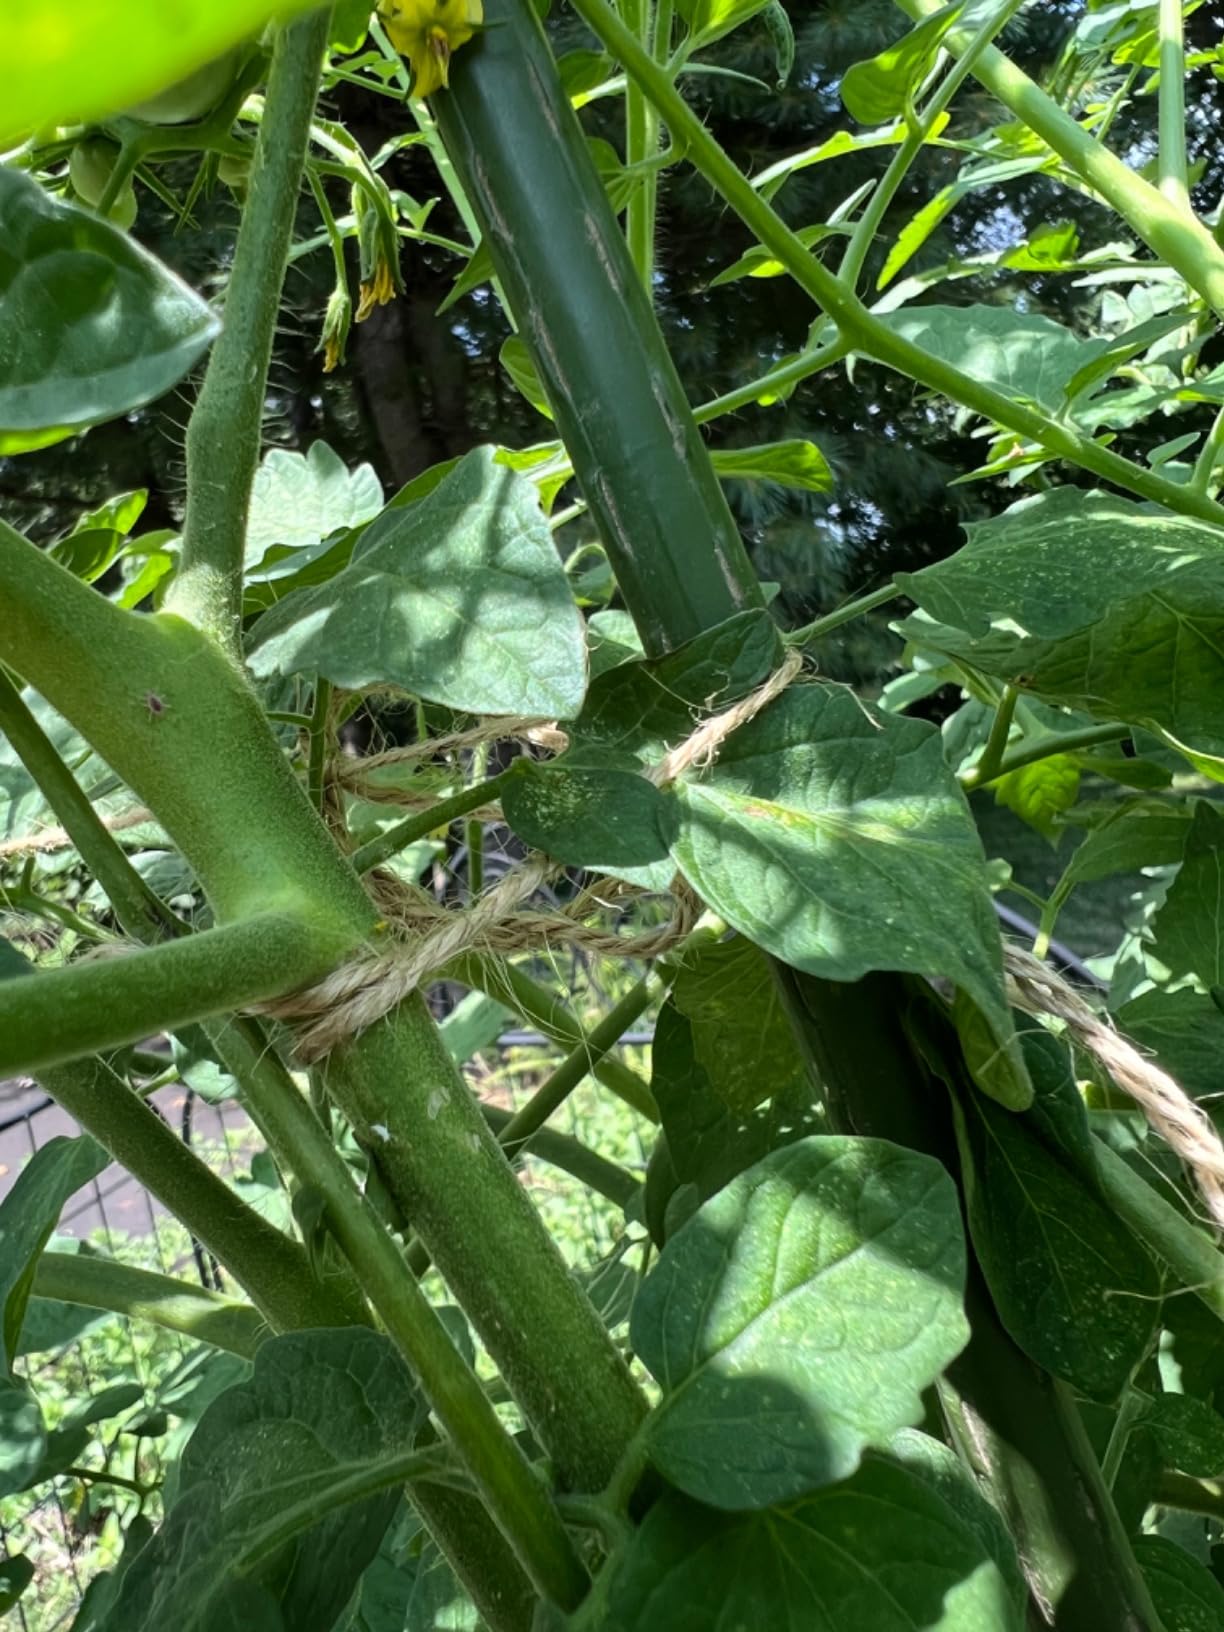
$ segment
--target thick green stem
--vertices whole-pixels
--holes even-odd
[[[187,432],[187,504],[180,566],[165,605],[237,652],[247,509],[260,450],[267,376],[322,60],[330,23],[330,6],[278,27],[264,110],[251,169],[249,195],[238,235],[226,301],[224,328],[214,347]]]
[[[238,1028],[229,1039],[229,1059],[243,1083],[247,1099],[280,1148],[288,1152],[298,1182],[314,1191],[324,1206],[329,1227],[366,1295],[418,1376],[428,1401],[473,1475],[493,1515],[540,1589],[559,1603],[573,1605],[585,1589],[585,1578],[546,1492],[498,1420],[473,1372],[461,1361],[434,1310],[424,1298],[396,1246],[355,1189],[350,1170],[277,1056]],[[426,1015],[422,1031],[437,1040],[439,1034]],[[383,1028],[376,1027],[351,1048],[353,1052],[366,1047],[366,1039]],[[402,1073],[395,1070],[382,1079],[380,1090]]]
[[[374,1162],[384,1184],[466,1311],[567,1487],[582,1490],[601,1489],[643,1416],[645,1403],[588,1299],[575,1284],[530,1199],[519,1184],[418,997],[413,996],[354,1041],[337,1047],[324,1063],[325,1084]]]
[[[677,140],[685,143],[687,156],[758,238],[833,321],[849,346],[1098,476],[1176,512],[1220,523],[1224,520],[1224,510],[1207,497],[1116,454],[1067,424],[974,378],[896,334],[810,253],[724,152],[676,90],[665,73],[644,53],[604,0],[575,0],[575,9],[655,103]],[[1199,228],[1222,261],[1218,293],[1224,310],[1224,259],[1204,229]],[[1183,234],[1193,223],[1191,217],[1177,216]],[[1150,190],[1163,211],[1170,208],[1154,189]],[[1139,181],[1123,166],[1124,175]]]
[[[36,1262],[32,1296],[109,1311],[131,1318],[147,1320],[160,1327],[247,1358],[253,1358],[257,1347],[272,1330],[257,1309],[213,1291],[162,1275],[92,1255],[44,1252]]]
[[[1003,774],[1002,768],[1019,695],[1015,686],[1006,685],[996,710],[988,738],[979,761],[974,768],[976,775],[976,785],[984,785]]]
[[[83,960],[42,973],[20,983],[0,983],[0,1076],[30,1072],[129,1043],[270,998],[314,980],[332,968],[346,949],[327,928],[288,914],[266,914],[114,958]]]
[[[40,1073],[40,1081],[59,1105],[186,1226],[234,1277],[273,1327],[279,1330],[345,1324],[363,1319],[361,1306],[339,1288],[322,1284],[312,1272],[304,1249],[252,1210],[179,1139],[163,1120],[102,1060],[53,1067]],[[10,984],[30,987],[35,977]]]
[[[993,45],[982,53],[973,71],[980,83],[1021,121],[1045,141],[1089,187],[1101,196],[1152,250],[1157,260],[1169,263],[1217,312],[1224,311],[1224,251],[1206,227],[1183,205],[1168,199],[1097,140]],[[942,0],[896,0],[903,11],[916,20],[938,10]],[[944,47],[959,55],[972,41],[970,29],[954,28],[944,38]]]
[[[132,866],[113,834],[109,831],[10,680],[0,670],[0,728],[51,805],[86,866],[104,890],[125,933],[141,941],[182,933],[185,927]]]
[[[343,927],[354,946],[375,922],[375,910],[295,779],[241,670],[207,637],[177,617],[121,611],[0,520],[0,579],[6,590],[6,614],[0,621],[0,661],[9,664],[71,722],[154,813],[195,871],[220,921],[268,910],[300,911]]]

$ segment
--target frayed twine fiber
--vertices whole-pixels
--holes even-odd
[[[1094,1011],[1064,979],[1021,948],[1009,945],[1004,949],[1009,996],[1016,1006],[1036,1016],[1050,1016],[1063,1021],[1077,1042],[1100,1062],[1112,1081],[1136,1102],[1146,1119],[1188,1169],[1214,1223],[1224,1229],[1224,1147],[1209,1117],[1185,1092],[1179,1084]]]
[[[675,882],[673,917],[662,927],[630,938],[582,924],[580,914],[600,902],[588,891],[566,912],[515,911],[561,868],[549,858],[535,853],[465,911],[437,909],[419,897],[401,895],[391,900],[386,877],[374,884],[393,943],[388,953],[371,948],[310,987],[259,1006],[257,1011],[284,1021],[296,1030],[294,1053],[304,1064],[317,1060],[385,1015],[437,970],[468,949],[509,952],[565,943],[591,952],[643,958],[657,957],[686,937],[695,922],[699,903],[680,879]],[[688,769],[710,767],[728,736],[757,715],[799,675],[804,659],[797,649],[788,649],[778,669],[759,687],[731,707],[705,721],[645,775],[658,786],[672,781]],[[369,770],[492,739],[557,728],[540,721],[503,719],[357,762],[349,782],[367,792]],[[409,947],[403,942],[424,928],[425,933]]]
[[[0,841],[0,860],[18,856],[47,853],[70,847],[73,841],[63,827],[48,827],[38,834]],[[102,824],[110,833],[117,833],[155,819],[151,811],[143,807],[136,806],[120,814],[102,820]]]
[[[408,789],[375,780],[376,773],[387,768],[411,766],[417,762],[495,742],[522,741],[558,754],[569,744],[566,734],[552,721],[536,717],[505,716],[488,718],[473,727],[355,759],[337,757],[328,765],[328,777],[345,790],[369,801],[401,805],[410,808],[425,808],[431,800]]]

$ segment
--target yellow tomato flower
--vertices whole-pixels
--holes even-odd
[[[449,61],[452,52],[470,39],[483,20],[483,0],[379,0],[378,13],[392,42],[400,53],[408,59],[413,72],[412,96],[424,99],[448,84]]]

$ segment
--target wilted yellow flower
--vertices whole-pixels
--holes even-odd
[[[483,20],[483,0],[379,0],[378,13],[395,48],[408,59],[413,72],[413,97],[424,98],[448,84],[448,72],[451,53],[470,39]]]
[[[361,282],[359,289],[359,302],[355,320],[360,323],[365,321],[377,306],[386,304],[394,299],[397,291],[393,270],[385,258],[379,256],[375,264],[372,278]]]
[[[345,347],[352,316],[352,303],[347,288],[337,287],[332,292],[327,307],[322,331],[316,351],[324,352],[324,372],[332,372],[343,359]]]

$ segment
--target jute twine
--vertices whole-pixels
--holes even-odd
[[[1049,1016],[1062,1020],[1076,1041],[1099,1061],[1112,1080],[1135,1101],[1149,1123],[1187,1167],[1215,1225],[1224,1228],[1224,1147],[1209,1117],[1171,1077],[1089,1007],[1080,994],[1061,977],[1022,948],[1006,946],[1005,963],[1010,998],[1016,1006],[1036,1016]]]
[[[588,891],[568,910],[521,912],[517,910],[562,868],[550,858],[535,853],[462,912],[437,908],[417,893],[399,894],[386,876],[374,881],[375,895],[382,907],[391,945],[385,950],[371,947],[310,987],[260,1006],[259,1011],[289,1023],[295,1031],[294,1052],[304,1064],[320,1059],[344,1040],[368,1028],[421,985],[429,975],[469,949],[504,952],[568,944],[593,952],[640,958],[657,957],[684,938],[694,924],[699,905],[689,890],[678,882],[673,888],[673,915],[667,924],[631,938],[589,926],[580,920],[596,901]],[[803,667],[802,653],[789,649],[778,669],[760,686],[737,703],[700,724],[689,737],[644,774],[658,786],[673,781],[686,770],[711,766],[728,737],[755,716],[795,680]],[[366,795],[370,767],[407,763],[424,755],[488,740],[556,727],[540,721],[503,721],[360,761],[360,786]]]
[[[0,860],[21,856],[54,852],[71,846],[73,841],[63,827],[49,827],[36,834],[0,841]],[[103,819],[103,826],[113,834],[156,819],[148,809],[138,806],[117,815]]]
[[[376,780],[376,773],[390,768],[406,767],[450,753],[465,751],[493,742],[519,741],[560,753],[567,745],[566,735],[555,722],[536,717],[503,716],[484,719],[473,727],[355,759],[337,756],[328,767],[329,776],[347,792],[357,794],[368,801],[401,805],[411,808],[424,808],[432,801],[427,794]]]

